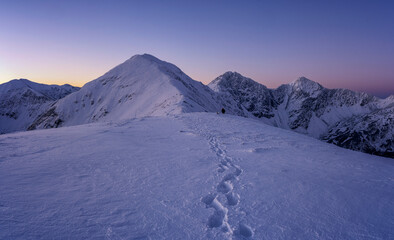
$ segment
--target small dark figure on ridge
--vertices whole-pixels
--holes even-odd
[[[223,107],[221,111],[223,115],[224,113],[225,115],[225,109]]]

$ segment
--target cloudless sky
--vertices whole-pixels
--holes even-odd
[[[0,84],[15,78],[26,78],[36,82],[62,84],[67,83],[79,86],[100,76],[112,68],[136,54],[148,53],[178,66],[193,79],[207,83],[227,71],[236,71],[271,88],[290,82],[303,75],[329,88],[347,88],[359,91],[364,91],[383,97],[394,94],[394,1],[352,1],[348,0],[336,1],[213,1],[151,1],[100,1],[0,0]]]

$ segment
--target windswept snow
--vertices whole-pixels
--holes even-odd
[[[175,116],[138,118],[116,123],[98,123],[62,128],[10,134],[0,136],[0,239],[35,239],[39,238],[90,239],[327,239],[394,239],[394,209],[394,162],[390,159],[369,155],[340,148],[300,134],[266,125],[255,119],[211,113],[189,113]]]

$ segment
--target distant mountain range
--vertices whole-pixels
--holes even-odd
[[[356,92],[345,89],[327,89],[317,83],[302,77],[291,83],[283,85],[275,89],[269,89],[251,79],[234,72],[227,72],[210,83],[209,87],[219,94],[231,96],[255,117],[259,118],[266,123],[280,128],[289,129],[347,148],[373,154],[393,157],[394,139],[394,96],[382,99],[363,93]]]
[[[270,125],[299,132],[347,148],[393,158],[393,142],[394,136],[393,127],[394,96],[382,99],[363,93],[355,92],[345,89],[327,89],[315,82],[303,77],[289,84],[282,85],[276,89],[269,89],[265,86],[235,72],[227,72],[215,79],[207,86],[192,79],[174,65],[160,60],[148,54],[134,56],[111,70],[101,77],[86,84],[80,89],[67,85],[60,86],[36,84],[26,80],[16,80],[0,85],[0,119],[1,123],[0,132],[5,133],[15,131],[76,125],[101,121],[116,121],[139,117],[171,115],[190,112],[216,112],[225,107],[226,113],[258,119]]]
[[[17,131],[26,130],[39,115],[46,111],[49,106],[57,100],[62,98],[71,93],[80,89],[67,84],[61,86],[40,84],[32,82],[26,79],[20,79],[18,80],[14,80],[0,85],[0,133],[7,133]]]

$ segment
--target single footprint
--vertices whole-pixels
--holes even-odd
[[[219,164],[218,172],[221,173],[222,173],[227,170],[230,169],[226,166],[221,164]]]
[[[230,181],[222,181],[217,187],[218,192],[225,194],[229,192],[233,189],[233,186]]]
[[[219,211],[215,210],[214,214],[209,217],[208,222],[208,226],[211,228],[216,228],[222,226],[223,223],[226,216],[226,212],[224,211]]]
[[[236,174],[232,173],[228,173],[230,174],[225,175],[223,179],[223,181],[229,181],[238,180]]]
[[[208,195],[202,198],[201,201],[207,205],[207,207],[211,207],[210,206],[215,199],[216,199],[217,195],[218,194],[208,194]]]
[[[208,222],[208,226],[211,228],[215,228],[219,227],[223,225],[227,226],[227,217],[228,209],[223,206],[217,199],[217,195],[215,194],[208,194],[208,195],[202,198],[201,201],[206,204],[207,209],[208,208],[212,208],[215,210],[213,214],[209,217]]]
[[[227,202],[228,205],[233,206],[237,205],[239,202],[240,198],[239,194],[232,192],[230,192],[226,194]]]
[[[228,162],[224,160],[221,160],[220,163],[225,166],[229,167]]]
[[[243,171],[239,166],[235,165],[234,166],[236,169],[234,173],[236,176],[240,176],[241,175]]]
[[[239,224],[239,228],[238,230],[240,235],[244,237],[248,237],[246,238],[252,237],[254,232],[253,231],[251,227],[245,224],[241,223]]]

